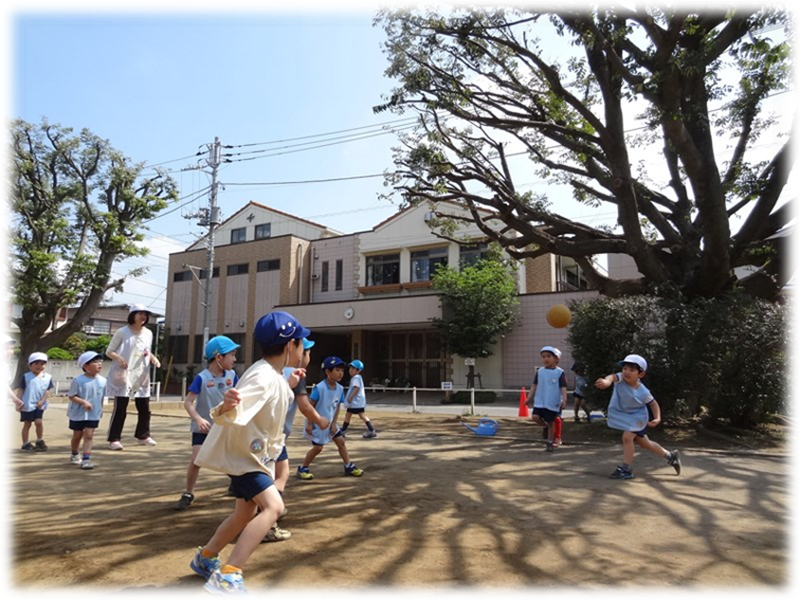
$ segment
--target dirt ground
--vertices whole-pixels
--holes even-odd
[[[366,471],[362,478],[345,478],[334,446],[326,447],[313,465],[314,481],[291,479],[285,497],[288,512],[280,524],[294,534],[289,541],[261,545],[244,568],[250,592],[276,587],[286,592],[330,593],[335,591],[480,590],[536,591],[633,589],[782,591],[790,584],[790,463],[784,446],[755,450],[667,430],[656,432],[653,439],[682,448],[683,472],[679,478],[662,460],[637,451],[634,480],[617,481],[607,478],[622,456],[618,438],[602,423],[564,425],[564,446],[547,455],[538,430],[523,418],[500,418],[496,437],[478,437],[458,422],[461,417],[376,411],[370,414],[379,431],[378,439],[362,440],[358,425],[346,439],[352,459]],[[132,444],[135,411],[127,418],[123,452],[107,451],[104,443],[110,409],[101,423],[93,472],[69,464],[69,432],[63,407],[51,406],[45,414],[46,453],[19,453],[19,422],[12,407],[6,409],[11,441],[7,485],[13,559],[9,568],[14,592],[83,591],[199,591],[203,582],[187,567],[197,546],[205,542],[232,507],[225,475],[202,471],[193,507],[182,513],[171,509],[183,489],[189,450],[188,418],[178,410],[154,409],[152,431],[159,444],[152,449]],[[309,444],[296,434],[287,443],[293,470],[300,464]]]

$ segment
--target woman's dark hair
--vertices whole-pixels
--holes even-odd
[[[149,321],[150,315],[149,311],[134,311],[129,313],[127,320],[128,324],[130,325],[134,324],[136,314],[140,312],[146,314],[146,319],[143,325],[146,325]]]

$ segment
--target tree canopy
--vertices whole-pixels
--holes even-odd
[[[786,230],[795,201],[783,193],[792,168],[793,129],[775,133],[776,120],[763,109],[767,98],[790,89],[792,32],[788,13],[778,8],[736,7],[699,13],[683,8],[624,7],[536,12],[520,9],[383,9],[374,21],[386,31],[387,75],[400,83],[375,111],[418,112],[418,128],[401,136],[387,183],[409,203],[446,200],[464,205],[479,228],[517,259],[550,253],[574,258],[593,287],[610,296],[642,292],[653,286],[673,284],[688,298],[713,296],[738,285],[753,295],[774,299],[789,278],[789,239]],[[612,207],[617,226],[594,226],[563,215],[553,189],[566,184],[573,199],[590,208]],[[610,279],[592,256],[622,254],[631,256],[641,276],[625,280]],[[767,156],[757,147],[768,133],[780,146]],[[533,191],[522,191],[534,172],[545,182]],[[737,278],[735,268],[749,267],[750,276]],[[561,43],[559,63],[547,59]],[[452,236],[452,230],[441,229],[442,237]]]
[[[175,181],[160,173],[145,178],[143,164],[134,164],[104,140],[85,129],[75,135],[71,129],[44,121],[38,126],[16,119],[11,127],[11,265],[14,302],[22,306],[21,316],[13,319],[20,329],[22,362],[30,352],[59,346],[88,320],[109,290],[121,290],[127,277],[140,275],[143,269],[133,270],[121,276],[112,276],[113,265],[127,258],[146,255],[149,249],[137,243],[144,239],[143,224],[178,196]],[[76,307],[77,311],[63,327],[47,332],[62,307]]]

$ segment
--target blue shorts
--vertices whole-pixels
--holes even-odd
[[[346,412],[350,414],[360,414],[365,412],[365,407],[360,407],[362,408],[348,408]]]
[[[196,432],[192,432],[192,446],[199,446],[203,444],[209,433]]]
[[[554,422],[556,418],[560,416],[560,412],[553,411],[545,408],[535,407],[533,410],[533,414],[539,416],[544,422],[549,423]]]
[[[338,429],[336,434],[333,436],[328,441],[334,440],[340,437],[344,437],[344,432],[340,429]],[[315,446],[324,446],[324,443],[319,443],[312,440],[312,445]]]
[[[75,431],[82,431],[85,429],[96,429],[99,425],[99,420],[80,420],[82,421],[69,420],[69,429]]]
[[[288,460],[289,457],[286,445],[284,445],[281,452],[279,456],[276,460],[276,462],[285,461],[283,460]]]
[[[44,409],[36,409],[32,411],[20,411],[20,422],[32,422],[38,420],[42,420],[43,416]]]
[[[273,479],[265,472],[258,471],[256,472],[250,472],[240,476],[229,475],[231,482],[229,487],[229,491],[234,497],[243,499],[248,502],[265,490],[274,485]]]

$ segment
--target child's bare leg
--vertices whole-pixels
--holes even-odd
[[[531,414],[531,419],[534,424],[534,425],[541,426],[546,426],[547,424],[543,421],[539,415],[535,414]]]
[[[334,438],[334,442],[336,443],[339,454],[343,461],[345,465],[348,465],[350,462],[349,454],[346,447],[344,439],[341,436]]]
[[[187,469],[186,484],[186,491],[192,494],[194,489],[199,475],[200,469],[194,462],[202,446],[200,445],[192,445],[192,453],[189,465]]]
[[[275,486],[280,494],[284,491],[289,478],[290,469],[288,459],[276,462],[275,467]]]
[[[670,453],[656,442],[652,440],[650,440],[648,436],[636,437],[636,442],[644,449],[648,450],[653,453],[662,458],[669,456]]]
[[[322,446],[318,445],[312,445],[311,449],[307,453],[304,459],[303,467],[309,467],[318,454],[322,451]]]
[[[624,464],[631,466],[633,462],[635,453],[634,442],[636,435],[634,432],[627,431],[622,433],[623,453],[623,460]]]
[[[547,433],[548,437],[547,440],[550,444],[554,441],[555,433],[555,421],[551,421],[553,422],[546,423],[547,429]]]
[[[42,419],[36,419],[34,422],[36,434],[37,436],[37,440],[39,440],[43,439],[43,423]]]
[[[72,433],[70,444],[72,454],[78,454],[80,449],[80,443],[84,432],[75,430]]]
[[[93,439],[95,431],[95,428],[85,428],[83,432],[83,455],[90,455],[92,451],[93,445]]]
[[[257,506],[260,511],[256,516],[247,522],[238,539],[228,559],[227,564],[241,569],[254,551],[261,543],[282,512],[284,507],[282,499],[274,484],[254,497],[250,504]]]
[[[257,506],[253,501],[247,501],[237,497],[233,513],[226,518],[218,527],[212,537],[204,547],[204,550],[212,554],[217,554],[229,544],[245,527],[253,518],[255,514]],[[241,565],[230,562],[236,566],[241,567]],[[261,537],[263,540],[266,530]]]
[[[29,433],[31,426],[31,421],[24,421],[22,429],[22,441],[23,445],[27,444],[29,440]]]

